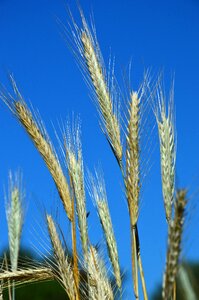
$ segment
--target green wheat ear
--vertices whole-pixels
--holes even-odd
[[[21,183],[20,174],[16,173],[13,179],[13,175],[10,171],[9,182],[9,190],[8,195],[6,198],[6,212],[8,228],[9,245],[10,255],[11,265],[12,271],[16,271],[17,270],[18,262],[18,257],[19,253],[21,236],[23,221],[23,209],[22,205],[24,194],[23,190],[21,188]]]
[[[169,222],[171,218],[172,210],[172,206],[174,198],[175,182],[175,173],[176,151],[176,140],[174,126],[173,98],[173,87],[170,94],[170,99],[168,109],[166,109],[165,98],[164,93],[160,87],[157,91],[159,108],[157,109],[155,113],[158,126],[159,138],[160,144],[161,166],[162,187],[166,217],[167,221]]]

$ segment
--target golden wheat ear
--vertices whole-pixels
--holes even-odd
[[[91,26],[93,30],[90,30],[83,13],[80,8],[80,13],[82,21],[82,27],[78,27],[72,16],[72,23],[70,27],[71,34],[66,33],[67,39],[70,45],[72,44],[72,50],[77,60],[79,66],[90,89],[98,110],[102,125],[102,129],[105,134],[108,141],[120,166],[122,166],[123,150],[121,141],[119,105],[119,91],[116,91],[116,85],[113,72],[110,72],[111,79],[107,74],[106,70],[100,49],[96,36],[94,25]]]
[[[70,193],[66,178],[61,167],[59,160],[53,147],[51,143],[45,128],[41,120],[37,120],[34,116],[31,111],[28,107],[18,89],[14,77],[10,76],[12,87],[14,92],[14,96],[2,89],[1,89],[0,93],[0,97],[10,109],[20,123],[25,129],[32,141],[44,160],[47,167],[51,174],[56,186],[69,220],[71,220],[72,216]]]
[[[155,109],[155,114],[158,126],[159,138],[160,144],[161,166],[162,187],[164,203],[167,221],[169,222],[171,218],[172,212],[172,206],[174,197],[175,183],[175,173],[176,151],[176,138],[174,122],[173,99],[174,96],[173,85],[171,89],[169,104],[167,110],[165,102],[166,102],[164,92],[160,84],[157,90],[157,95],[158,103]]]
[[[144,84],[140,92],[131,92],[129,104],[128,109],[128,113],[126,129],[126,171],[124,179],[126,191],[126,196],[128,204],[130,218],[131,234],[132,263],[132,272],[133,276],[134,292],[136,299],[139,298],[138,271],[138,267],[140,270],[141,279],[144,298],[145,300],[148,299],[145,280],[143,270],[140,251],[139,241],[139,237],[137,223],[139,214],[141,181],[141,156],[140,152],[141,126],[141,121],[145,95],[146,90]]]
[[[168,244],[166,264],[166,269],[164,273],[162,291],[162,296],[164,300],[168,300],[171,299],[174,292],[175,283],[178,270],[179,266],[179,260],[181,249],[182,238],[184,221],[185,208],[187,203],[187,191],[183,189],[177,191],[174,205],[175,207],[174,218],[170,220],[169,226],[168,239]]]
[[[38,282],[48,280],[52,280],[54,279],[54,275],[51,269],[50,268],[42,267],[37,267],[33,268],[19,269],[11,272],[6,270],[0,273],[0,281],[1,281],[4,288],[8,288],[11,283],[9,283],[14,281],[16,286],[19,286],[28,283]]]

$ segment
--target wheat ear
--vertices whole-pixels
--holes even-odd
[[[84,57],[90,77],[92,83],[97,97],[97,102],[99,107],[100,115],[106,130],[106,135],[109,142],[111,146],[117,160],[121,167],[122,161],[122,148],[120,136],[120,126],[117,114],[114,112],[113,105],[113,101],[111,97],[105,77],[105,71],[102,65],[99,53],[98,45],[95,45],[94,40],[84,20],[83,25],[84,23],[84,28],[81,34],[81,39],[83,46],[83,53]]]
[[[139,159],[140,155],[139,142],[140,108],[140,100],[136,92],[132,92],[128,110],[129,118],[127,128],[126,140],[127,144],[126,155],[126,175],[125,179],[126,193],[128,204],[130,217],[131,227],[131,238],[132,260],[132,271],[133,275],[134,293],[137,300],[139,298],[138,285],[138,262],[137,260],[138,256],[137,241],[138,237],[137,224],[139,208],[140,181],[139,177],[140,175],[140,164]]]
[[[40,267],[36,268],[20,269],[11,272],[9,271],[4,271],[1,273],[0,274],[0,279],[3,283],[4,288],[5,287],[7,287],[11,284],[9,282],[14,280],[17,286],[18,285],[39,281],[49,280],[53,280],[54,278],[54,276],[52,270],[49,268],[38,268]]]
[[[64,288],[68,296],[71,300],[75,300],[76,298],[75,284],[74,280],[72,267],[68,260],[67,256],[66,256],[60,240],[53,220],[51,216],[47,214],[46,218],[47,216],[48,229],[52,245],[54,252],[55,260],[57,265],[58,271],[58,279]]]
[[[126,176],[125,180],[127,197],[132,226],[136,225],[138,219],[139,205],[140,183],[140,164],[139,160],[140,156],[139,142],[140,110],[140,101],[136,92],[133,92],[131,95],[130,107],[129,108],[129,113],[128,130],[126,136],[127,143],[126,158]]]
[[[106,240],[108,251],[109,256],[113,269],[117,285],[121,290],[121,288],[122,284],[118,252],[117,245],[114,232],[110,214],[107,199],[105,186],[103,178],[96,173],[96,179],[90,175],[91,191],[91,195],[97,206],[98,213],[104,234]]]
[[[158,127],[160,144],[161,166],[162,186],[166,217],[167,221],[169,222],[171,218],[172,210],[172,205],[174,197],[175,181],[175,163],[176,157],[175,140],[175,136],[173,116],[173,91],[171,91],[171,95],[170,102],[168,109],[168,114],[166,113],[165,100],[161,87],[158,91],[158,96],[159,110],[155,111]]]
[[[21,181],[20,176],[17,172],[14,177],[14,180],[12,174],[10,171],[9,178],[9,193],[6,202],[6,211],[8,228],[9,244],[11,267],[12,271],[16,271],[17,269],[18,262],[18,258],[20,246],[21,235],[23,222],[23,210],[22,205],[24,194],[23,196],[23,191],[21,188]]]
[[[55,183],[61,199],[62,201],[68,217],[71,221],[71,203],[70,194],[67,182],[60,164],[56,154],[47,135],[46,131],[42,124],[39,124],[34,118],[30,110],[27,106],[19,91],[13,78],[11,76],[11,81],[16,98],[15,100],[11,95],[7,93],[1,92],[0,96],[4,102],[8,105],[11,110],[25,129],[28,134],[39,152],[44,160],[50,172]]]
[[[69,171],[72,183],[72,188],[73,186],[76,202],[76,207],[78,219],[78,223],[80,232],[80,234],[84,256],[86,257],[88,250],[88,236],[87,221],[86,202],[84,182],[84,171],[83,166],[82,151],[80,137],[80,128],[78,125],[74,130],[74,132],[70,132],[69,125],[64,136],[66,151],[66,157]]]
[[[179,190],[176,195],[175,206],[175,212],[174,219],[171,220],[169,225],[168,240],[167,258],[166,263],[166,268],[163,279],[163,283],[162,296],[164,300],[170,300],[173,293],[173,288],[176,280],[176,276],[178,271],[179,257],[180,256],[182,236],[183,231],[184,217],[185,207],[187,202],[186,197],[187,193],[186,190]]]
[[[97,251],[93,246],[90,246],[90,250],[88,254],[88,259],[86,263],[87,270],[89,275],[88,280],[88,287],[89,299],[94,300],[102,300],[100,299],[109,300],[113,300],[114,298],[112,288],[109,282],[104,264]]]

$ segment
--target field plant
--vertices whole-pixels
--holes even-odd
[[[62,230],[51,214],[46,212],[46,222],[52,249],[51,258],[46,259],[46,263],[18,267],[18,257],[23,220],[23,208],[24,194],[19,175],[11,176],[6,207],[11,265],[4,263],[1,268],[0,277],[1,299],[3,299],[3,290],[7,288],[11,290],[10,299],[15,299],[15,287],[22,284],[53,279],[57,280],[66,292],[66,299],[77,300],[84,299],[107,300],[123,298],[123,272],[120,266],[120,259],[107,197],[105,183],[102,171],[96,169],[94,173],[85,172],[82,153],[80,121],[76,119],[72,124],[68,121],[63,129],[62,134],[59,138],[62,156],[59,157],[50,139],[42,121],[27,103],[18,88],[14,77],[10,75],[12,93],[2,86],[0,92],[0,97],[27,133],[43,159],[54,181],[67,218],[71,227],[71,245],[66,245]],[[94,25],[89,26],[80,8],[81,25],[77,24],[70,13],[70,21],[64,28],[64,33],[68,44],[82,72],[84,78],[89,87],[100,118],[100,126],[108,143],[123,178],[123,189],[128,208],[129,220],[129,233],[131,241],[132,286],[134,293],[135,299],[148,299],[147,286],[142,258],[145,251],[140,244],[138,222],[140,211],[140,196],[147,160],[142,159],[143,145],[143,136],[150,143],[151,136],[146,134],[149,125],[150,111],[155,118],[159,135],[162,187],[165,210],[165,221],[168,227],[167,253],[164,274],[162,281],[162,296],[163,300],[176,299],[176,280],[180,265],[180,258],[184,219],[187,201],[187,192],[184,188],[176,190],[175,183],[176,142],[174,103],[174,89],[173,84],[168,98],[162,84],[162,76],[157,76],[157,80],[151,80],[150,71],[145,72],[142,83],[137,89],[128,89],[126,95],[122,94],[114,74],[114,68],[109,67],[107,72],[97,39]],[[96,208],[104,235],[110,265],[106,264],[105,252],[93,244],[89,236],[88,226],[87,199],[89,193]],[[79,231],[81,247],[78,247],[77,231]],[[192,293],[191,287],[187,285],[187,296]],[[68,253],[67,248],[72,248],[72,260]],[[121,99],[125,99],[123,106],[121,108]],[[114,280],[110,277],[110,273],[114,276]]]

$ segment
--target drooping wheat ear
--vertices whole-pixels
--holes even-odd
[[[81,39],[83,46],[83,54],[91,81],[93,85],[95,93],[97,97],[97,104],[99,108],[100,115],[106,131],[106,136],[110,144],[116,158],[121,167],[122,161],[122,147],[120,133],[120,128],[119,119],[117,113],[115,113],[113,106],[113,101],[111,98],[111,94],[108,88],[108,85],[106,81],[105,69],[103,67],[103,63],[101,62],[101,58],[99,52],[100,51],[98,45],[94,43],[94,39],[88,29],[88,25],[83,20],[84,27],[81,34]]]
[[[98,213],[104,234],[106,240],[109,256],[113,269],[117,285],[121,290],[121,288],[122,284],[118,252],[117,245],[114,232],[110,214],[107,199],[105,186],[103,178],[98,174],[96,172],[96,179],[90,175],[91,189],[91,195],[93,198],[97,206]]]
[[[74,280],[72,267],[68,260],[67,256],[66,256],[60,240],[53,220],[51,216],[47,214],[46,218],[47,216],[48,229],[52,245],[54,251],[55,261],[57,265],[58,271],[58,279],[64,288],[69,298],[73,300],[76,299],[75,284]]]
[[[174,197],[175,181],[175,167],[176,155],[175,138],[173,110],[173,91],[171,91],[170,103],[168,109],[168,114],[166,111],[165,102],[165,98],[162,90],[160,88],[158,91],[158,95],[159,111],[156,111],[156,118],[158,126],[160,145],[161,164],[162,186],[166,217],[167,221],[169,222],[171,218],[172,209],[172,205]]]
[[[181,190],[177,191],[176,195],[175,206],[175,212],[174,219],[170,220],[168,236],[168,246],[167,253],[166,268],[163,279],[163,285],[162,296],[164,300],[168,300],[171,299],[172,294],[175,281],[178,270],[179,259],[181,248],[182,235],[183,231],[184,217],[185,207],[187,202],[186,197],[187,193],[186,190]]]
[[[75,129],[71,131],[68,124],[68,126],[66,129],[66,133],[64,135],[65,142],[66,148],[66,157],[69,171],[75,195],[76,203],[76,207],[80,232],[81,239],[83,251],[85,256],[87,255],[88,247],[88,236],[87,221],[86,202],[84,182],[84,174],[82,154],[82,150],[80,138],[80,128],[78,124]]]
[[[39,152],[44,160],[50,172],[55,183],[61,199],[62,201],[68,217],[71,221],[71,202],[69,188],[65,177],[57,156],[54,150],[44,127],[42,123],[37,121],[33,116],[30,110],[27,106],[19,91],[13,78],[11,76],[11,81],[13,89],[15,93],[15,100],[11,95],[7,93],[7,94],[1,91],[0,96],[4,102],[5,102],[22,125],[25,129],[28,134]]]
[[[9,178],[9,192],[7,197],[6,198],[6,211],[8,228],[9,246],[11,265],[12,272],[17,270],[18,262],[18,257],[19,253],[21,236],[23,221],[23,209],[22,204],[24,196],[24,191],[22,190],[21,181],[21,177],[19,173],[15,173],[14,179],[12,174],[10,171]]]
[[[92,246],[91,245],[90,250],[88,256],[88,260],[86,264],[87,269],[88,273],[88,289],[89,299],[94,300],[99,300],[103,299],[108,300],[113,300],[114,298],[113,291],[108,279],[106,270],[105,266],[96,249]]]
[[[0,274],[0,279],[3,283],[3,287],[7,287],[11,284],[9,282],[15,281],[15,285],[19,285],[27,283],[38,282],[36,281],[53,280],[54,278],[54,276],[52,271],[50,268],[38,267],[37,268],[19,269],[11,272],[9,271],[4,271],[1,273]]]

